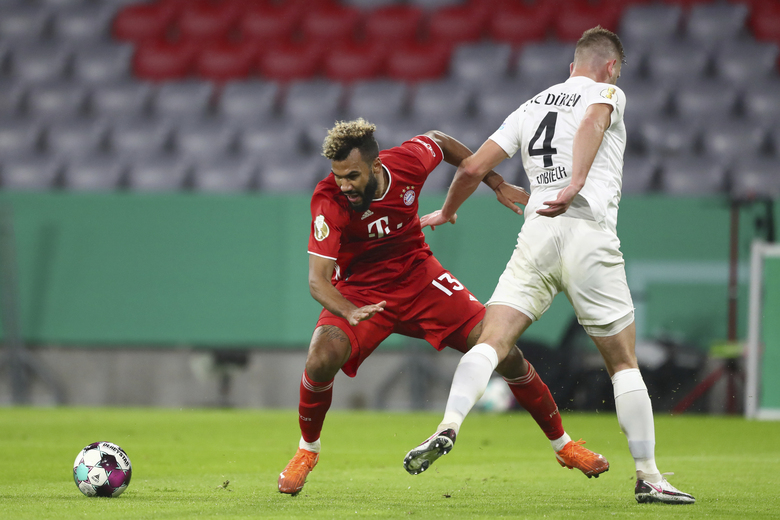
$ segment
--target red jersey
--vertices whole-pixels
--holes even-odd
[[[443,159],[442,149],[430,138],[422,135],[405,142],[401,146],[382,151],[378,153],[389,179],[388,187],[384,195],[372,201],[368,210],[362,213],[355,212],[338,186],[332,173],[317,184],[311,202],[312,224],[308,248],[309,253],[337,261],[333,280],[348,279],[351,284],[381,285],[393,281],[406,272],[416,263],[432,255],[422,231],[418,214],[418,196],[427,177]]]

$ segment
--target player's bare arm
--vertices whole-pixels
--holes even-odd
[[[331,283],[332,277],[335,267],[335,261],[331,259],[309,254],[309,286],[312,297],[330,312],[347,320],[352,326],[356,326],[360,322],[370,318],[375,314],[382,311],[386,305],[385,301],[370,305],[358,307],[347,300]]]
[[[603,139],[604,134],[610,125],[611,113],[613,109],[611,105],[600,103],[589,105],[575,134],[573,142],[572,177],[571,184],[559,192],[556,200],[543,202],[546,207],[537,210],[538,214],[549,217],[554,217],[564,213],[570,206],[574,198],[580,191],[584,185],[589,172]]]

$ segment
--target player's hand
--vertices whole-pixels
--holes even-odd
[[[502,182],[494,191],[499,202],[511,210],[521,216],[524,210],[514,204],[528,205],[527,204],[530,195],[522,188],[505,182]]]
[[[579,191],[574,187],[570,185],[565,188],[558,193],[558,197],[553,201],[546,201],[542,203],[547,207],[536,210],[538,214],[549,217],[555,217],[564,213],[569,207]]]
[[[451,218],[447,219],[442,213],[440,209],[433,212],[424,216],[420,220],[422,229],[426,227],[426,226],[430,226],[432,230],[435,230],[435,227],[449,222],[450,223],[455,224],[457,219],[457,214],[454,214]]]
[[[386,301],[382,301],[376,304],[368,305],[355,309],[347,318],[351,326],[357,326],[360,322],[371,318],[378,312],[383,311],[386,305]]]

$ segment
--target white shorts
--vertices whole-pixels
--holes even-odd
[[[560,216],[555,218],[537,217],[525,222],[519,234],[517,246],[501,277],[495,290],[487,305],[500,304],[513,307],[537,321],[550,306],[556,294],[563,291],[571,303],[580,324],[585,325],[608,325],[633,312],[633,305],[626,278],[623,258],[618,237],[610,231],[605,230],[595,221]]]

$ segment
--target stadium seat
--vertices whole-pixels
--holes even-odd
[[[530,43],[522,47],[517,57],[516,67],[518,76],[520,81],[531,82],[535,85],[541,85],[545,88],[568,79],[570,72],[570,65],[573,61],[574,55],[573,45],[554,42],[545,42],[543,43]]]
[[[63,172],[63,183],[66,189],[82,191],[112,191],[120,188],[126,168],[125,162],[116,156],[105,154],[95,154],[82,157],[73,158],[66,161]]]
[[[723,193],[726,187],[727,175],[727,167],[717,160],[707,157],[691,155],[685,155],[664,158],[662,168],[661,183],[664,193],[671,195],[690,196],[713,195]]]
[[[37,150],[40,144],[42,131],[41,124],[37,121],[25,118],[4,117],[0,119],[0,157],[20,153],[26,154],[31,153]]]
[[[552,23],[556,37],[559,41],[575,42],[581,37],[584,31],[598,25],[611,30],[616,30],[620,12],[615,4],[606,2],[596,3],[590,3],[583,1],[571,1],[563,6],[563,16],[553,16]]]
[[[758,42],[751,40],[725,41],[714,55],[714,65],[717,75],[733,85],[742,87],[751,83],[760,82],[777,75],[778,69],[778,59],[780,55],[777,44]]]
[[[635,5],[627,7],[623,13],[619,23],[621,39],[632,42],[651,43],[669,40],[680,35],[682,16],[682,10],[680,6],[659,4],[655,3],[646,5]]]
[[[126,158],[140,157],[146,155],[153,155],[167,149],[170,144],[172,132],[172,124],[168,121],[158,119],[138,118],[127,118],[113,122],[110,134],[110,148],[121,157]]]
[[[532,5],[524,4],[518,2],[513,4],[503,3],[493,11],[488,22],[488,33],[492,39],[518,46],[531,41],[540,41],[544,39],[551,24],[554,13],[552,3],[538,2]]]
[[[124,116],[136,116],[148,113],[152,96],[151,84],[134,81],[118,81],[113,83],[103,84],[93,88],[89,101],[90,112],[95,115],[113,118]]]
[[[748,9],[745,5],[716,3],[718,4],[701,4],[692,6],[687,18],[685,34],[688,39],[711,48],[722,42],[733,40],[745,36]]]
[[[129,79],[131,70],[131,63],[133,52],[132,46],[126,44],[122,45],[106,44],[98,46],[80,46],[76,48],[74,53],[72,74],[75,80],[91,85],[107,84]]]
[[[55,37],[60,40],[66,42],[105,40],[110,37],[110,25],[113,15],[113,10],[103,5],[77,4],[71,8],[53,10],[53,32]]]
[[[332,4],[306,10],[301,21],[301,29],[304,37],[307,41],[330,45],[345,40],[355,40],[363,18],[360,10],[352,7],[336,4]]]
[[[370,43],[379,42],[385,45],[398,45],[405,42],[411,42],[418,39],[423,19],[423,11],[413,5],[393,5],[376,9],[370,12],[366,17],[364,30],[366,42]]]
[[[461,119],[466,117],[470,108],[471,96],[471,91],[461,84],[457,82],[446,79],[435,81],[417,83],[411,102],[411,116],[424,121],[440,122],[445,119]]]
[[[10,77],[29,84],[60,80],[64,78],[69,67],[72,56],[71,48],[67,45],[47,43],[34,43],[29,45],[19,46],[10,50],[11,70]]]
[[[20,114],[26,94],[27,90],[22,82],[0,78],[0,117],[7,118],[15,116]]]
[[[197,77],[217,83],[223,83],[227,81],[245,79],[254,71],[258,50],[256,42],[248,40],[236,43],[223,40],[218,42],[213,42],[202,50],[198,55],[195,61],[195,69]]]
[[[205,161],[196,164],[193,169],[193,188],[198,191],[205,192],[239,192],[248,191],[256,187],[258,166],[257,161],[251,158],[231,155],[217,156]]]
[[[750,26],[754,35],[758,40],[772,42],[780,44],[780,3],[776,2],[767,2],[755,5],[752,9],[750,19]]]
[[[431,13],[427,26],[427,38],[432,41],[445,43],[451,46],[471,42],[476,42],[480,40],[487,29],[487,25],[489,12],[475,7],[470,4],[447,6]]]
[[[414,4],[426,10],[432,11],[440,8],[462,4],[464,0],[414,0]]]
[[[130,189],[137,191],[180,191],[186,187],[191,168],[190,161],[171,154],[163,153],[153,155],[145,154],[134,160],[128,167],[128,185]]]
[[[446,134],[451,136],[458,140],[472,151],[475,151],[498,129],[499,125],[483,119],[465,118],[459,119],[450,119],[442,122],[437,128]],[[505,170],[507,166],[502,165],[500,169]]]
[[[658,160],[651,156],[641,156],[630,154],[625,156],[623,168],[621,193],[624,195],[645,194],[653,191],[658,171]]]
[[[305,81],[293,82],[288,85],[284,98],[283,115],[296,121],[327,119],[335,119],[340,113],[343,94],[343,89],[340,84],[319,80]]]
[[[236,148],[237,130],[235,123],[229,120],[196,119],[186,121],[178,126],[174,131],[174,137],[175,147],[181,156],[196,159],[200,159],[211,156],[222,155],[232,152]]]
[[[670,92],[664,85],[655,83],[650,81],[626,81],[618,80],[618,86],[624,91],[627,101],[625,117],[638,122],[649,117],[653,117],[670,113],[669,104]]]
[[[62,162],[58,158],[39,154],[15,154],[2,157],[2,164],[0,168],[0,177],[3,190],[47,190],[54,187],[62,168]]]
[[[478,117],[496,128],[505,120],[507,116],[516,110],[526,101],[546,87],[538,87],[531,83],[513,78],[489,84],[482,89],[475,90],[475,103]]]
[[[446,75],[450,56],[450,49],[444,44],[427,43],[429,44],[406,44],[393,49],[388,57],[387,66],[387,76],[400,81],[413,82],[436,79]]]
[[[375,81],[364,81],[353,84],[348,100],[346,113],[350,119],[361,117],[373,123],[379,124],[380,122],[395,119],[405,113],[407,104],[408,90],[404,83],[386,80],[379,80]]]
[[[266,120],[254,121],[243,126],[239,133],[239,147],[241,154],[261,159],[272,155],[281,154],[293,156],[300,153],[302,145],[301,131],[299,126],[286,120]]]
[[[139,42],[164,38],[170,26],[177,14],[178,9],[174,4],[158,2],[152,3],[138,3],[125,6],[115,16],[112,27],[112,32],[115,38],[128,41]]]
[[[183,81],[181,82],[172,82],[163,84],[158,88],[157,93],[153,101],[153,112],[158,116],[177,119],[202,117],[209,112],[215,87],[210,83],[197,81]]]
[[[201,42],[226,39],[229,31],[233,29],[241,12],[239,4],[235,2],[211,2],[207,0],[192,0],[182,4],[183,8],[176,21],[176,27],[181,38],[197,40]]]
[[[672,97],[678,116],[689,121],[704,123],[717,120],[727,119],[736,115],[736,107],[740,92],[736,88],[727,83],[714,80],[700,80],[696,81],[683,82],[675,89]]]
[[[780,90],[780,81],[776,76],[762,82],[749,83],[744,89],[742,97],[742,101],[745,114],[751,121],[761,125],[768,126],[773,124],[780,119],[780,96],[777,95]]]
[[[668,4],[680,6],[685,9],[689,9],[693,6],[701,4],[710,3],[714,2],[716,0],[662,0],[663,2]]]
[[[27,112],[29,116],[51,119],[74,117],[82,115],[86,109],[87,91],[83,85],[64,82],[52,82],[34,86],[29,89],[27,96]]]
[[[766,132],[764,128],[749,121],[731,121],[727,124],[709,125],[702,130],[702,146],[704,153],[710,157],[718,158],[729,163],[738,157],[743,158],[750,158],[761,154],[766,143]]]
[[[260,191],[271,193],[311,192],[317,182],[329,174],[329,166],[327,160],[320,156],[280,156],[264,162],[260,165],[258,184]]]
[[[696,125],[689,121],[666,117],[649,118],[643,122],[639,129],[642,139],[642,145],[648,153],[666,157],[693,153],[698,145],[700,130]]]
[[[28,4],[7,2],[0,6],[0,40],[7,41],[33,42],[40,39],[44,36],[47,26],[51,18],[51,11],[48,9],[43,9],[38,6]]]
[[[46,147],[49,152],[59,157],[67,158],[82,157],[99,152],[106,143],[109,128],[107,122],[99,119],[87,120],[64,120],[54,121],[47,125],[45,136]]]
[[[368,80],[376,78],[384,71],[385,63],[390,48],[386,43],[369,41],[364,43],[346,42],[339,44],[327,52],[324,62],[324,75],[331,80],[346,83]]]
[[[735,165],[731,181],[730,193],[732,198],[740,200],[750,200],[768,198],[780,199],[780,176],[777,169],[777,158],[750,158]]]
[[[512,50],[510,44],[498,44],[490,42],[459,45],[453,53],[450,64],[451,75],[454,79],[467,85],[481,86],[488,82],[500,81],[507,77],[509,69]]]
[[[218,114],[235,121],[243,121],[250,122],[266,120],[272,116],[275,112],[279,95],[279,88],[276,83],[256,81],[249,81],[245,82],[229,82],[222,89],[218,101],[217,110]]]
[[[375,9],[388,6],[405,3],[405,0],[340,0],[342,4],[354,7],[365,10]]]
[[[238,29],[242,40],[250,40],[265,45],[275,42],[285,42],[290,40],[295,30],[299,27],[303,14],[303,10],[284,4],[279,5],[262,3],[257,3],[250,6],[243,12],[238,21]]]
[[[652,47],[647,57],[647,70],[650,78],[657,82],[673,85],[684,79],[703,77],[709,71],[710,61],[710,54],[707,49],[694,43],[681,40],[668,40],[663,43]]]
[[[323,54],[325,50],[320,42],[298,43],[277,42],[258,54],[258,68],[264,78],[281,82],[310,79],[319,73]]]
[[[135,75],[142,79],[154,81],[167,81],[184,79],[191,74],[193,65],[199,49],[198,45],[190,41],[171,42],[163,40],[148,40],[139,44],[133,58],[133,68]]]

